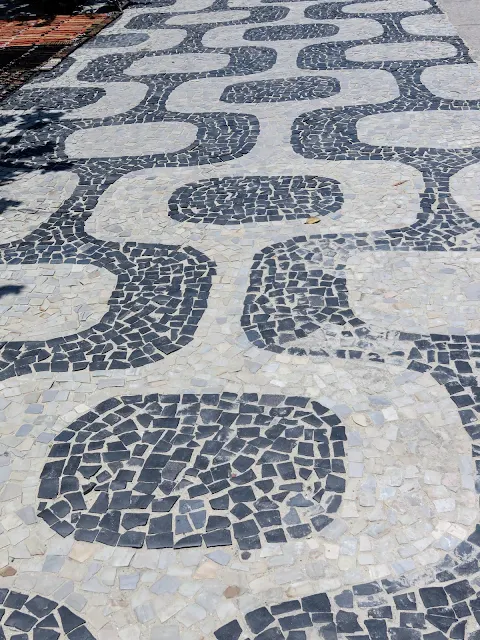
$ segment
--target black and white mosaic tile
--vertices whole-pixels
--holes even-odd
[[[117,285],[108,302],[109,310],[96,325],[76,334],[60,336],[44,341],[3,342],[0,346],[0,379],[37,372],[54,372],[79,371],[86,368],[91,370],[126,369],[158,361],[190,342],[206,306],[214,268],[211,262],[204,255],[192,248],[165,247],[131,244],[122,246],[97,241],[87,244],[43,245],[4,253],[4,263],[20,270],[22,265],[71,263],[95,265],[107,270],[117,276]]]
[[[165,14],[161,13],[144,13],[131,19],[125,26],[127,29],[138,30],[147,30],[167,28],[172,28],[172,26],[190,26],[189,33],[202,35],[213,26],[232,24],[246,24],[278,21],[284,18],[288,15],[288,9],[281,7],[258,6],[252,8],[245,12],[237,11],[233,8],[229,19],[229,11],[221,10],[217,12],[213,11],[196,12],[195,21],[188,23],[182,22],[182,14],[177,14],[173,19],[170,13]],[[237,17],[241,12],[243,17]]]
[[[434,242],[427,240],[422,232],[422,227],[419,223],[408,235],[402,236],[401,230],[387,234],[363,234],[314,236],[309,239],[297,238],[268,248],[256,255],[250,278],[250,285],[245,302],[242,324],[249,339],[257,346],[279,352],[287,348],[294,354],[330,355],[356,359],[364,357],[377,361],[387,360],[401,362],[421,357],[420,352],[428,353],[428,362],[435,362],[439,356],[432,355],[439,347],[442,351],[462,342],[469,355],[475,350],[479,334],[455,335],[432,333],[426,334],[386,329],[367,323],[354,312],[350,303],[346,274],[346,264],[354,255],[369,258],[373,252],[401,250],[412,253],[428,251],[431,256],[443,256],[456,239],[450,228],[442,241],[440,229]],[[296,346],[295,342],[319,331],[321,335],[317,336],[310,349]],[[426,226],[435,231],[436,225],[432,223]],[[451,362],[444,353],[440,358],[447,358],[446,363]],[[470,221],[475,229],[477,224]]]
[[[225,546],[235,542],[242,550],[260,548],[261,542],[277,543],[308,536],[328,525],[340,505],[345,486],[344,448],[345,430],[338,417],[320,404],[301,397],[243,395],[225,394],[130,397],[109,400],[81,418],[57,436],[41,475],[39,516],[62,537],[74,533],[77,540],[138,548],[145,544],[150,549]]]
[[[86,48],[108,48],[127,47],[144,43],[149,39],[148,34],[140,33],[129,33],[125,34],[97,35],[97,37],[87,43]]]
[[[472,567],[478,563],[479,531],[455,549],[453,554],[437,567],[435,586],[409,589],[399,581],[386,580],[360,584],[344,590],[333,598],[322,592],[270,606],[257,608],[246,613],[243,625],[236,621],[229,622],[214,633],[217,640],[238,640],[244,637],[244,632],[256,640],[305,640],[311,632],[322,638],[334,638],[338,637],[380,639],[439,640],[445,638],[466,638],[468,618],[473,618],[480,624],[480,594],[476,579],[471,580]],[[478,631],[474,631],[467,636],[472,640],[478,638]]]
[[[30,595],[5,588],[0,588],[0,603],[1,607],[0,638],[11,640],[55,640],[59,639],[82,640],[94,640],[94,636],[89,632],[84,619],[72,612],[69,608],[41,595]]]
[[[75,58],[73,55],[69,55],[61,60],[54,68],[48,71],[45,71],[40,75],[35,78],[35,84],[42,83],[47,83],[58,78],[66,72],[75,62]]]
[[[433,1],[421,0],[328,1],[242,0],[135,0],[117,23],[2,104],[6,129],[0,172],[6,182],[32,172],[71,172],[62,206],[39,205],[37,229],[23,220],[31,214],[18,193],[18,225],[0,248],[0,331],[4,333],[17,280],[29,285],[29,304],[50,327],[60,302],[48,288],[58,266],[104,271],[117,277],[104,317],[88,328],[43,340],[18,339],[0,344],[0,572],[3,580],[0,637],[27,639],[216,640],[478,640],[480,624],[479,446],[478,309],[480,286],[476,169],[480,149],[479,98],[470,53]],[[119,197],[105,242],[84,230],[118,186]],[[389,196],[389,204],[358,176],[369,165]],[[359,202],[359,227],[349,234],[340,224]],[[129,215],[135,200],[133,241],[119,222]],[[404,222],[390,222],[391,203],[408,210]],[[369,188],[373,227],[362,228]],[[401,189],[416,188],[410,202]],[[9,190],[8,211],[16,205]]]
[[[152,109],[153,105],[160,111],[165,100],[159,100],[159,96],[168,95],[175,86],[194,77],[208,77],[248,75],[267,70],[273,66],[276,58],[275,52],[266,47],[246,47],[223,48],[215,53],[221,56],[228,56],[225,66],[219,69],[212,65],[212,69],[194,72],[189,69],[193,61],[191,55],[187,57],[188,49],[186,53],[182,53],[183,47],[176,48],[172,51],[160,52],[137,52],[103,55],[90,61],[79,73],[79,80],[89,82],[111,82],[116,81],[129,82],[138,80],[151,86],[155,90],[157,102],[153,102],[154,95],[147,95],[147,103],[143,111],[147,112],[148,106]],[[180,61],[182,57],[186,60],[185,67],[180,70],[173,66],[170,73],[164,72],[136,73],[135,78],[127,74],[130,67],[141,60],[145,63],[152,62],[152,68],[158,57],[166,63],[176,58]]]
[[[290,220],[328,214],[339,209],[344,201],[337,181],[313,176],[263,176],[256,176],[248,178],[234,178],[212,179],[182,187],[173,194],[169,202],[169,215],[177,221],[201,222],[224,225],[235,225],[254,222],[266,222],[285,219]]]
[[[282,25],[251,28],[244,33],[244,39],[254,41],[263,40],[267,41],[284,40],[289,40],[313,38],[323,38],[336,35],[339,30],[338,26],[325,24],[307,24],[303,25]]]
[[[478,144],[459,145],[458,149],[437,142],[433,134],[430,138],[430,144],[405,146],[401,144],[389,146],[370,145],[359,139],[358,132],[363,118],[380,114],[392,113],[392,123],[395,119],[395,113],[406,112],[405,126],[413,111],[427,111],[434,118],[434,112],[471,110],[476,116],[479,108],[478,100],[447,99],[434,96],[422,81],[422,73],[429,67],[472,63],[468,50],[462,40],[454,36],[416,36],[406,32],[403,22],[410,14],[399,12],[393,14],[361,13],[362,17],[374,19],[382,25],[383,35],[369,40],[319,44],[304,48],[298,57],[298,66],[304,69],[375,68],[388,70],[395,78],[401,93],[397,99],[384,104],[346,107],[334,110],[328,109],[305,114],[296,120],[292,129],[292,143],[295,150],[306,157],[320,159],[397,160],[417,167],[426,175],[437,180],[448,177],[464,166],[479,161]],[[308,7],[306,16],[317,19],[345,15],[341,10],[342,5],[335,3]],[[423,15],[436,16],[441,13],[434,6]],[[423,60],[422,51],[427,45],[433,53]],[[352,52],[358,52],[358,58],[354,56]]]
[[[339,92],[340,84],[333,78],[304,77],[256,82],[252,81],[233,85],[225,89],[220,99],[224,102],[231,103],[249,103],[278,102],[296,100],[313,100],[319,98],[327,98]]]
[[[97,102],[101,97],[105,95],[105,90],[98,88],[66,88],[38,89],[24,89],[15,93],[2,102],[2,108],[16,110],[28,110],[33,109],[40,110],[59,111],[64,112],[69,110],[76,109]]]

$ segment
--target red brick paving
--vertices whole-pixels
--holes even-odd
[[[57,15],[50,22],[40,18],[22,21],[18,20],[0,20],[0,47],[54,44],[71,44],[78,37],[86,33],[96,26],[101,26],[110,20],[110,14],[98,14],[94,15]]]
[[[50,19],[37,18],[26,20],[0,20],[0,100],[13,90],[24,83],[34,74],[38,67],[51,57],[63,57],[90,36],[95,34],[115,18],[117,14],[111,13],[98,14],[58,15]]]

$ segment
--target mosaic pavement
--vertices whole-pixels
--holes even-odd
[[[15,640],[444,640],[480,640],[480,325],[480,74],[466,47],[433,0],[135,0],[120,19],[53,69],[10,96],[1,106],[0,391],[0,638]]]

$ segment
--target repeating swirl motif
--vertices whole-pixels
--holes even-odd
[[[363,261],[377,268],[400,255],[417,260],[478,256],[480,223],[452,195],[452,179],[480,162],[479,97],[465,98],[446,88],[442,97],[429,86],[429,74],[453,69],[461,76],[474,64],[464,43],[444,26],[442,13],[432,0],[343,0],[305,4],[289,0],[213,0],[195,9],[188,0],[141,0],[116,33],[100,35],[37,82],[11,96],[1,107],[25,119],[11,137],[0,167],[6,178],[34,170],[71,171],[79,181],[64,203],[36,229],[0,247],[0,266],[18,269],[31,265],[92,265],[117,277],[104,317],[90,328],[44,340],[10,340],[0,344],[0,380],[31,374],[143,369],[192,344],[207,313],[218,266],[203,248],[202,234],[229,232],[335,220],[349,200],[341,180],[328,176],[328,166],[342,162],[400,164],[422,177],[415,220],[410,225],[346,232],[292,234],[287,240],[265,242],[252,258],[240,322],[246,344],[260,351],[316,361],[359,360],[428,374],[447,392],[472,443],[472,461],[480,469],[479,383],[480,335],[472,331],[411,330],[387,326],[380,314],[365,315],[351,271]],[[40,474],[37,516],[58,536],[84,543],[131,549],[168,550],[180,554],[204,548],[231,547],[244,553],[317,537],[335,523],[349,484],[344,461],[346,433],[341,417],[309,395],[238,393],[142,393],[104,401],[57,433]],[[244,613],[213,630],[216,640],[343,640],[478,640],[480,636],[480,530],[480,525],[421,578],[406,574],[362,583],[331,593],[320,590],[283,601],[243,605]],[[131,174],[161,170],[178,172],[179,181],[167,196],[167,221],[199,231],[198,245],[107,241],[95,238],[85,230],[109,189]],[[54,600],[3,589],[0,638],[93,640],[84,620]],[[284,171],[273,170],[261,148],[269,135],[275,154],[288,150]],[[470,144],[442,135],[453,124]]]

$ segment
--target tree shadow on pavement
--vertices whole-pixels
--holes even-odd
[[[63,114],[63,111],[47,111],[38,109],[27,113],[17,115],[7,114],[2,115],[0,110],[0,186],[11,183],[33,171],[44,173],[65,170],[71,168],[71,163],[63,161],[46,160],[44,164],[40,165],[36,162],[32,162],[33,158],[44,156],[48,157],[55,149],[55,142],[49,141],[38,144],[24,144],[28,139],[28,134],[34,131],[38,131],[51,124],[59,121]],[[8,208],[21,206],[22,200],[0,197],[0,215]],[[17,194],[21,198],[21,191]]]

